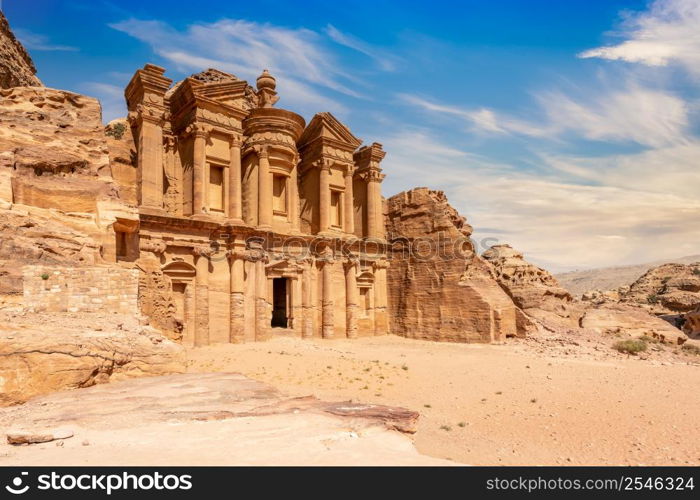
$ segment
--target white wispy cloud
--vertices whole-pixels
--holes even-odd
[[[384,182],[388,195],[426,182],[432,188],[445,190],[451,203],[477,228],[474,235],[477,245],[492,243],[495,238],[526,252],[526,257],[554,271],[665,259],[696,252],[700,245],[700,201],[696,194],[700,188],[700,177],[682,167],[696,161],[698,150],[688,146],[671,147],[666,153],[621,155],[603,159],[595,170],[593,158],[575,159],[559,156],[556,161],[573,164],[584,172],[594,171],[588,179],[572,178],[570,171],[551,164],[556,160],[548,157],[543,163],[551,168],[542,172],[525,172],[482,156],[468,153],[443,142],[425,129],[408,129],[380,138],[389,152],[383,166],[391,174]],[[669,170],[657,167],[674,156],[682,159],[668,181]],[[426,181],[425,171],[430,170],[430,179]]]
[[[355,79],[345,72],[335,59],[334,54],[325,47],[322,35],[304,28],[292,29],[273,25],[242,20],[225,19],[212,23],[194,23],[181,32],[160,21],[130,19],[109,25],[110,26],[150,45],[154,53],[172,63],[180,72],[192,72],[212,67],[228,71],[253,82],[263,69],[269,69],[278,80],[278,89],[283,100],[301,111],[319,111],[318,105],[341,115],[347,108],[327,95],[329,91],[357,98],[363,97],[347,84]]]
[[[602,92],[576,98],[559,91],[543,91],[535,94],[535,114],[541,117],[537,121],[517,118],[488,108],[468,109],[453,105],[443,104],[416,95],[398,94],[401,101],[438,115],[459,117],[466,121],[470,130],[474,132],[499,135],[517,134],[537,138],[555,138],[566,133],[572,133],[587,139],[618,142],[630,141],[645,146],[661,146],[685,141],[689,124],[689,106],[684,100],[664,91],[645,88],[631,82],[623,88],[614,90],[602,89]]]
[[[664,66],[674,63],[680,64],[695,77],[700,78],[700,0],[656,0],[647,11],[631,15],[623,23],[617,35],[625,40],[618,44],[591,49],[578,54],[583,58],[599,58],[645,64],[649,66]]]
[[[28,50],[41,51],[79,51],[77,47],[52,43],[46,35],[34,33],[28,30],[20,28],[14,28],[13,30],[15,35],[19,40]]]
[[[399,60],[396,56],[389,53],[384,50],[374,46],[348,33],[342,32],[329,23],[324,30],[324,31],[333,41],[343,46],[350,48],[367,56],[375,61],[382,70],[389,71],[395,70]]]

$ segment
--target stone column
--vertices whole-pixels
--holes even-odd
[[[387,285],[386,278],[386,270],[388,266],[388,262],[383,259],[375,262],[374,292],[375,320],[375,335],[383,335],[388,333],[387,302],[386,289]]]
[[[312,279],[311,272],[313,264],[313,261],[308,261],[303,264],[302,285],[302,338],[309,339],[313,337],[313,317],[312,294]]]
[[[323,264],[322,275],[322,337],[326,339],[334,338],[334,307],[332,283],[332,270],[333,260],[331,256],[328,256],[322,259]]]
[[[230,266],[230,320],[229,341],[232,343],[240,343],[244,342],[245,330],[244,293],[244,255],[241,251],[233,250],[229,252]]]
[[[348,166],[345,172],[345,185],[344,202],[343,217],[344,231],[349,234],[354,234],[354,220],[353,205],[354,201],[353,188],[353,170],[352,166]]]
[[[272,225],[272,180],[269,167],[269,156],[267,147],[261,147],[258,152],[259,163],[258,168],[258,190],[259,194],[258,203],[258,227],[264,229],[270,229]]]
[[[209,345],[209,298],[208,294],[209,262],[209,257],[211,253],[211,247],[198,246],[193,249],[195,257],[196,274],[195,281],[195,346]]]
[[[145,109],[140,113],[141,123],[138,146],[138,169],[141,185],[141,202],[142,206],[153,209],[162,210],[163,206],[163,135],[161,113],[156,110]]]
[[[371,238],[377,239],[381,238],[379,224],[382,211],[381,206],[381,194],[379,184],[379,176],[378,172],[371,171],[367,173],[367,221],[368,237]]]
[[[205,186],[206,178],[205,172],[207,168],[206,161],[206,143],[207,133],[200,125],[194,129],[193,167],[193,215],[201,214],[206,212],[205,207],[206,202],[205,198],[205,194],[207,186]]]
[[[235,222],[242,223],[242,183],[241,160],[241,144],[240,137],[233,134],[230,138],[229,190],[228,201],[228,218]]]
[[[265,274],[265,262],[266,260],[262,251],[260,251],[260,257],[256,256],[255,265],[255,341],[266,340],[269,336],[271,315],[267,295],[267,277]]]
[[[330,163],[325,161],[320,165],[319,176],[319,232],[322,233],[329,231],[330,199]]]
[[[299,231],[300,225],[300,220],[298,211],[299,207],[298,182],[298,171],[297,167],[298,161],[298,157],[295,157],[288,181],[289,199],[288,201],[289,205],[289,218],[293,231]]]
[[[346,297],[346,336],[349,338],[357,338],[358,334],[357,314],[358,304],[356,276],[356,272],[357,260],[349,260],[345,265]]]

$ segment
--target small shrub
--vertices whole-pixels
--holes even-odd
[[[700,268],[694,268],[692,271],[693,274],[696,275],[700,275]]]
[[[113,137],[118,140],[122,138],[126,130],[126,125],[123,123],[118,123],[108,126],[105,130],[105,135]]]
[[[657,343],[661,343],[661,340],[657,338],[652,337],[645,334],[637,338],[640,340],[648,344],[651,343],[655,344]]]
[[[655,304],[658,303],[658,296],[655,294],[649,294],[647,298],[647,302],[651,304]]]
[[[628,354],[635,355],[646,350],[647,348],[647,344],[645,341],[637,339],[630,339],[616,342],[612,347],[619,352]]]
[[[42,273],[40,276],[42,280],[48,280],[50,276],[49,275],[48,273]]]
[[[681,350],[686,353],[694,355],[700,355],[700,347],[697,346],[692,344],[686,344],[688,343],[681,345]]]
[[[662,284],[666,284],[671,278],[671,276],[666,276],[661,280]]]
[[[431,408],[433,407],[429,404],[424,404],[424,407],[427,408]]]
[[[448,432],[452,430],[452,428],[450,426],[446,425],[442,425],[440,428],[441,430],[448,431]]]
[[[401,369],[405,371],[407,371],[409,369],[407,365],[406,366],[405,364],[401,366]]]
[[[457,425],[462,428],[466,426],[466,423],[464,422],[459,422]]]

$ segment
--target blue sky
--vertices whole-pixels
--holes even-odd
[[[700,253],[700,99],[700,0],[614,1],[344,2],[305,2],[300,10],[297,2],[166,1],[4,0],[2,7],[14,30],[30,51],[45,85],[95,96],[101,99],[105,121],[124,115],[123,88],[136,68],[149,61],[163,66],[174,80],[213,66],[251,81],[266,67],[278,78],[279,106],[297,111],[308,120],[318,111],[331,111],[367,142],[380,141],[387,150],[385,196],[419,185],[442,190],[475,228],[475,241],[511,243],[530,259],[554,271],[642,262]]]

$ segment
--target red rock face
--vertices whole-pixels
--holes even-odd
[[[6,88],[22,86],[42,86],[41,82],[35,75],[36,69],[31,58],[19,41],[15,37],[10,28],[7,20],[1,11],[0,13],[0,88]]]
[[[386,231],[392,247],[390,254],[391,263],[388,272],[388,294],[392,333],[418,339],[458,342],[488,342],[504,340],[507,336],[523,335],[530,323],[495,281],[487,264],[474,253],[474,247],[469,239],[472,229],[450,204],[442,192],[420,187],[397,195],[387,200]]]

